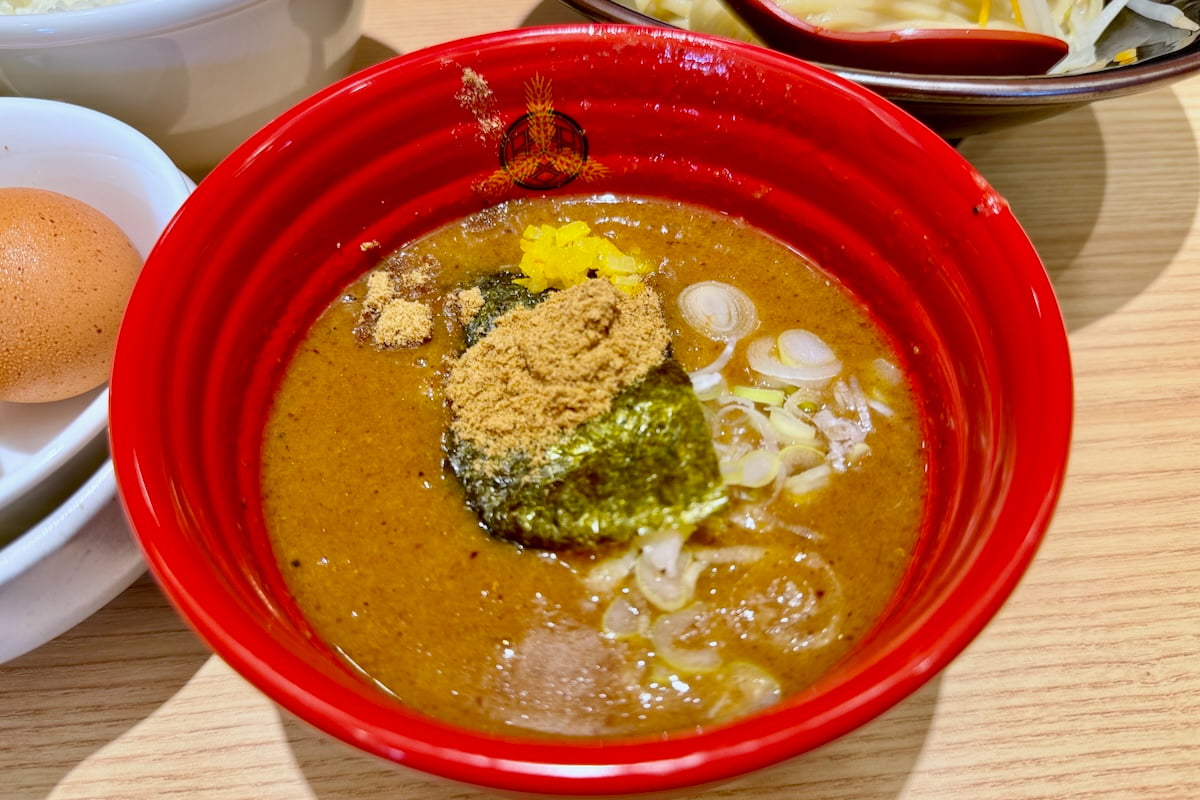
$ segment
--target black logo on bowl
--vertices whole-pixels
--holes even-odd
[[[551,110],[540,112],[529,112],[510,125],[506,131],[500,146],[500,158],[502,166],[516,184],[527,189],[542,190],[559,188],[569,183],[579,175],[587,161],[588,143],[583,130],[572,118],[558,111]]]
[[[589,143],[583,127],[571,117],[554,109],[550,80],[536,75],[525,83],[526,113],[507,126],[499,143],[500,169],[475,185],[477,190],[490,195],[499,195],[515,186],[531,190],[542,191],[560,188],[577,179],[590,181],[607,174],[608,168],[589,157]]]

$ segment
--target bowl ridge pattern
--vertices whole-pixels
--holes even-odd
[[[1070,428],[1070,370],[1062,321],[1041,263],[1004,202],[947,143],[872,93],[825,71],[756,47],[672,31],[596,25],[544,27],[471,38],[408,54],[353,76],[298,105],[250,139],[204,181],[162,238],[135,290],[118,345],[112,388],[112,431],[118,484],[148,561],[174,603],[210,646],[271,698],[319,728],[380,757],[472,784],[557,795],[665,790],[724,778],[792,756],[848,731],[899,701],[950,661],[1000,607],[1036,549],[1060,487]],[[259,447],[267,408],[298,338],[342,289],[371,266],[374,255],[505,198],[549,192],[649,195],[715,207],[803,250],[870,308],[903,354],[929,412],[934,482],[921,559],[878,634],[824,681],[766,713],[703,731],[621,741],[556,741],[485,736],[412,713],[369,685],[319,643],[291,603],[270,551],[259,506]],[[504,132],[530,113],[529,87],[544,81],[553,102],[537,109],[543,123],[570,117],[587,146],[586,161],[571,128],[529,135],[525,152],[557,169],[505,166]],[[485,112],[461,100],[469,71],[487,83]],[[184,280],[180,263],[206,264]],[[548,183],[545,189],[524,188],[531,174]]]

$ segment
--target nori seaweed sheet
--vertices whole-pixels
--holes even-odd
[[[554,549],[575,548],[628,540],[639,532],[668,527],[691,527],[722,508],[727,500],[707,424],[686,372],[675,360],[667,360],[617,395],[609,412],[589,420],[540,452],[536,466],[529,452],[512,452],[501,457],[487,457],[471,444],[452,435],[449,440],[449,461],[465,490],[468,503],[493,535],[529,546]]]
[[[639,532],[668,527],[691,527],[722,508],[727,500],[708,426],[687,374],[679,363],[668,357],[639,381],[617,394],[609,411],[584,423],[536,455],[513,451],[501,457],[489,457],[473,445],[450,434],[447,440],[448,461],[464,488],[468,503],[492,535],[532,547],[564,549],[627,541]],[[497,317],[520,304],[530,308],[546,298],[511,282],[520,275],[499,272],[478,282],[485,304],[465,330],[467,348],[490,332]]]
[[[518,306],[533,307],[546,298],[546,293],[538,295],[515,283],[516,279],[524,277],[517,273],[502,272],[487,275],[473,285],[480,289],[484,304],[464,329],[466,349],[471,347],[491,331],[497,318],[508,311]]]

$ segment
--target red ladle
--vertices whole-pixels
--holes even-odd
[[[808,60],[826,64],[879,71],[921,74],[988,76],[1043,74],[1068,53],[1067,43],[1054,37],[1027,32],[977,28],[913,29],[866,32],[837,31],[813,25],[793,16],[769,0],[726,0],[726,5],[769,47]]]

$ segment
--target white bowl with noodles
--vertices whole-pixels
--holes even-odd
[[[34,0],[33,7],[64,7],[68,10],[0,15],[0,95],[56,99],[95,108],[124,121],[148,135],[191,175],[208,169],[254,131],[295,102],[346,73],[361,29],[363,0],[99,0],[50,3]]]
[[[144,259],[194,185],[158,147],[134,128],[94,110],[55,101],[0,97],[0,187],[29,187],[53,191],[78,199],[103,213],[122,229]],[[65,511],[86,483],[93,481],[107,458],[108,386],[102,385],[74,397],[46,403],[0,402],[0,616],[40,617],[41,608],[24,600],[10,606],[14,581],[28,580],[31,567],[52,562],[64,541],[44,533],[46,524],[62,533],[65,515],[77,528],[90,514],[79,517]],[[106,556],[110,549],[107,541],[95,543],[94,560],[79,568],[91,577],[75,576],[69,601],[62,598],[62,583],[55,584],[59,594],[44,594],[45,603],[64,603],[79,611],[97,597],[92,580],[111,588],[109,578],[119,583],[140,564],[123,549],[115,569]],[[114,490],[111,478],[94,485],[87,495],[93,502],[112,498]],[[6,624],[3,652],[11,657],[15,648]],[[35,641],[38,626],[30,621],[26,641]],[[85,529],[71,533],[88,538]],[[59,632],[55,624],[41,630]]]

